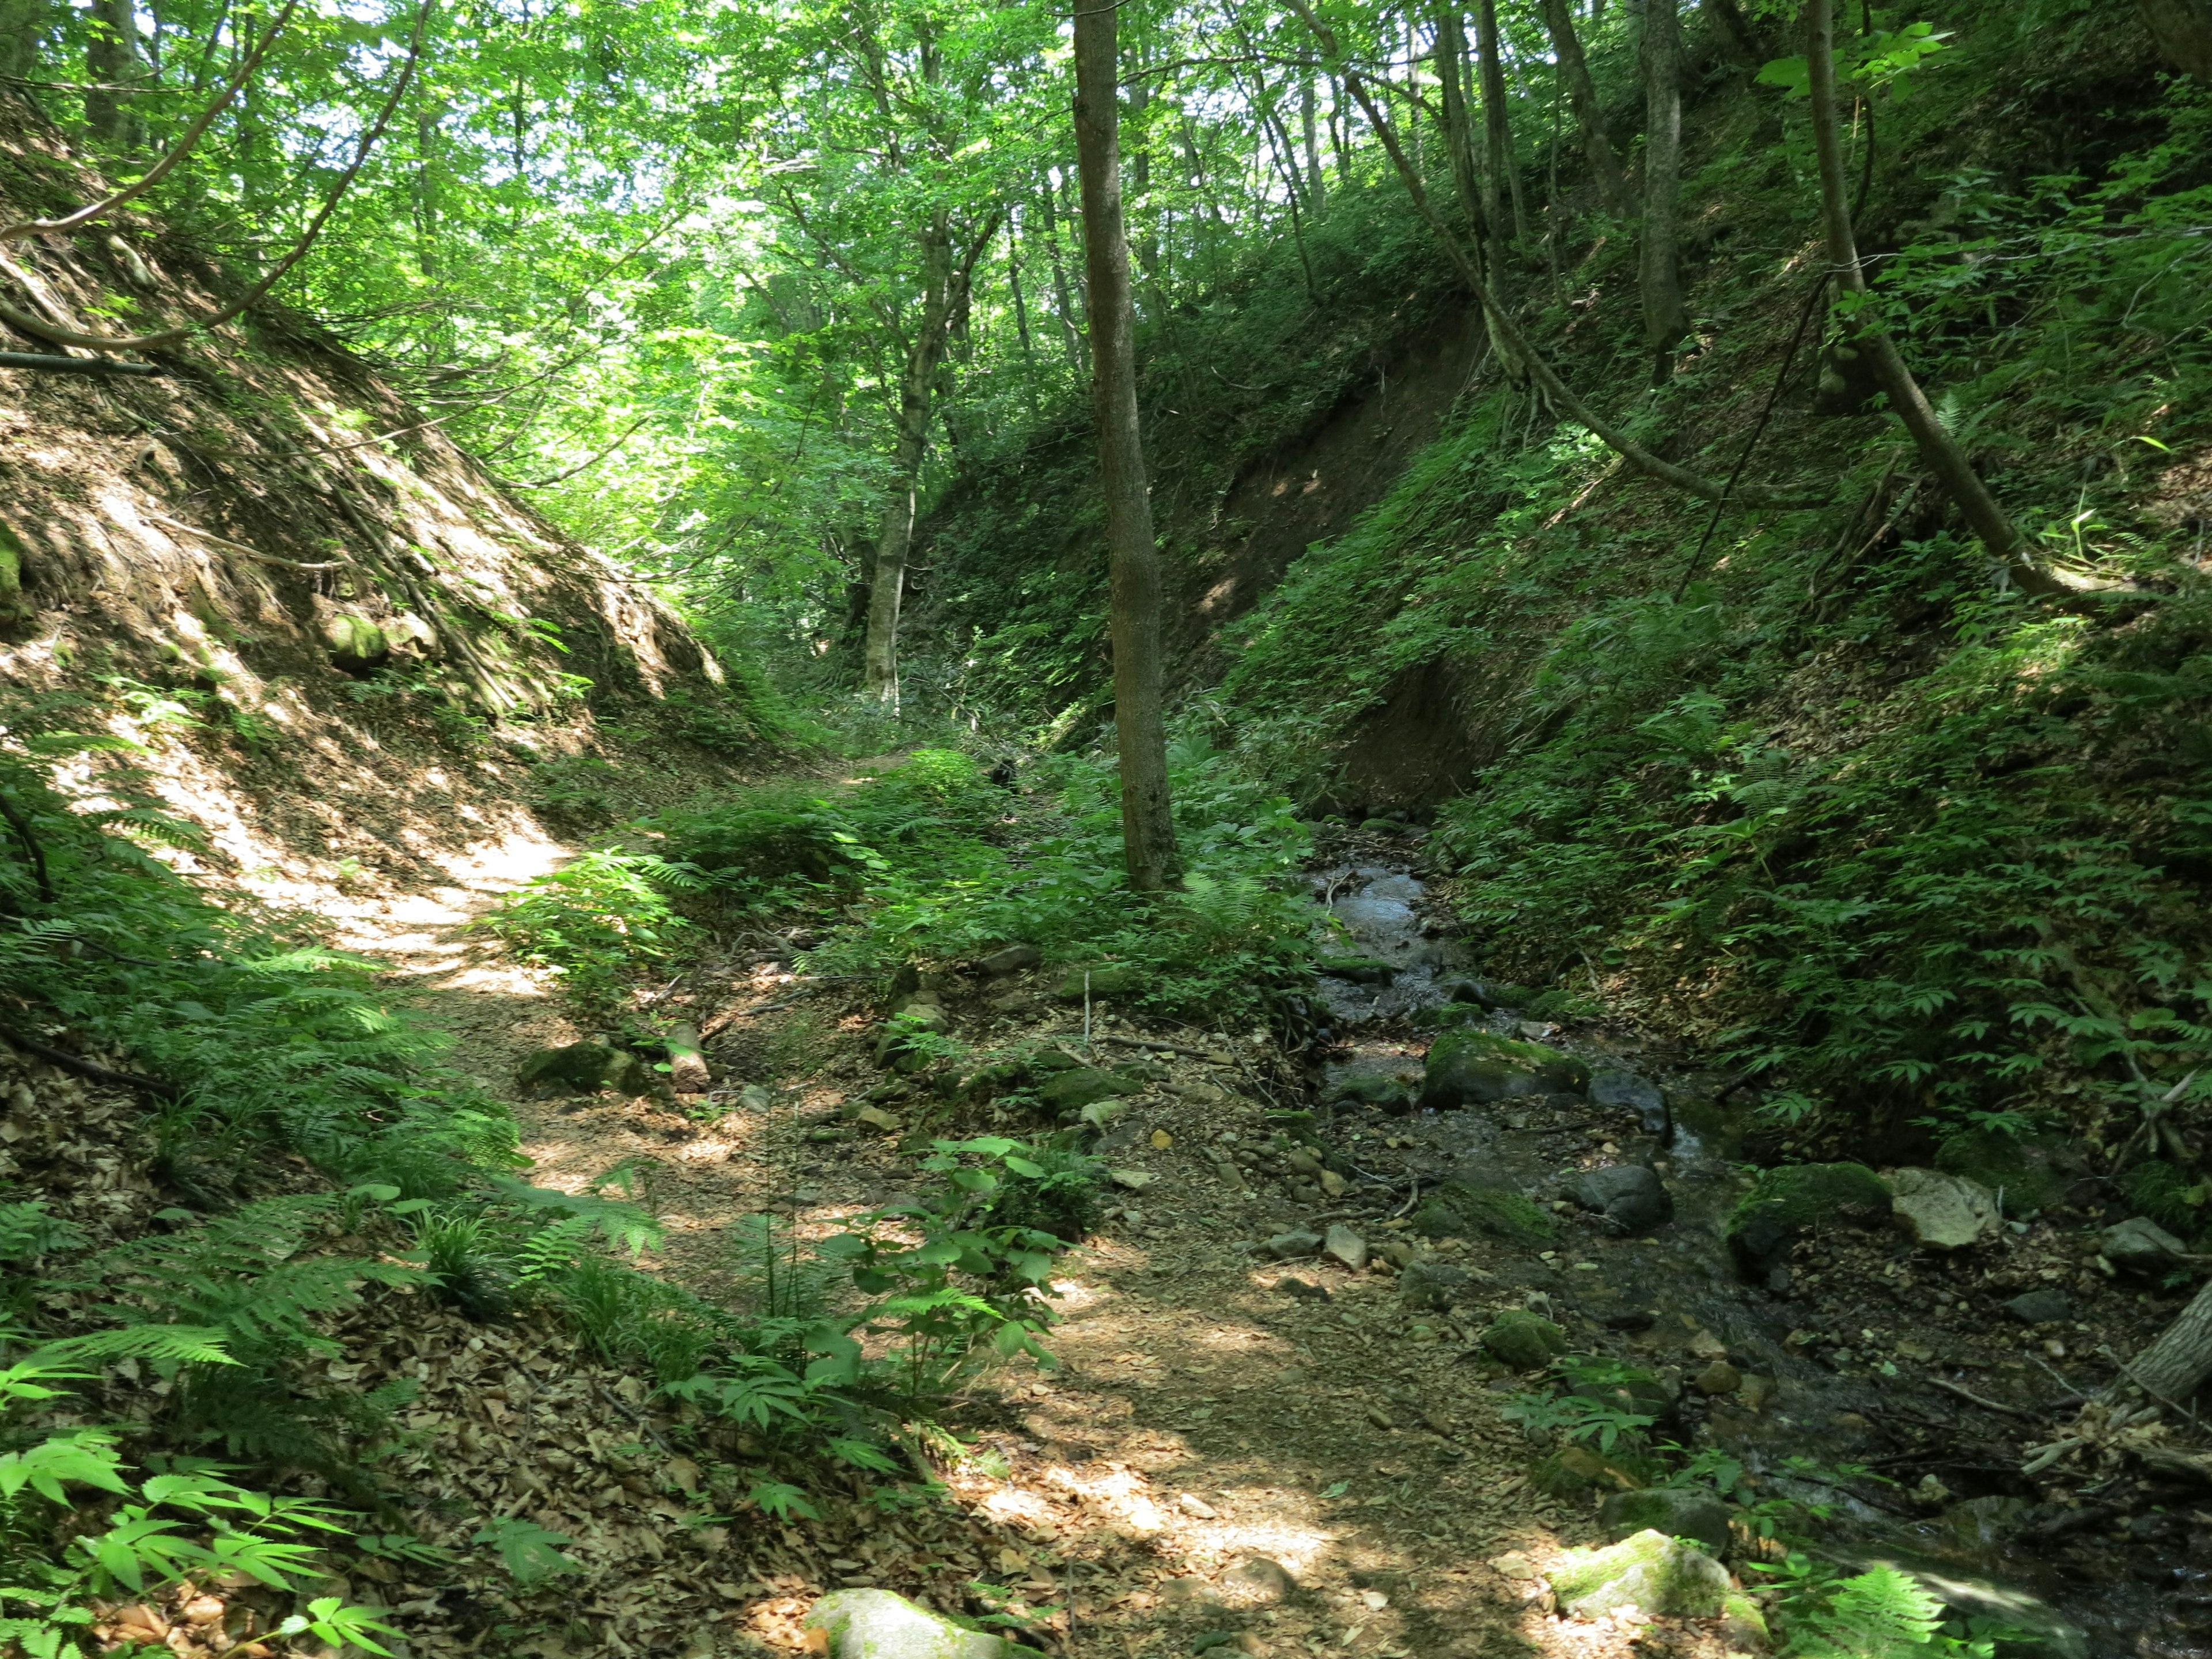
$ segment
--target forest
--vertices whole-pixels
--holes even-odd
[[[0,1654],[835,1659],[2095,1659],[2212,1654],[2212,0],[0,0]]]

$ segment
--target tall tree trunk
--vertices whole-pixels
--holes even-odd
[[[1605,132],[1601,112],[1573,21],[1570,0],[1542,0],[1543,16],[1582,142],[1607,210],[1618,216],[1627,218],[1632,210],[1620,163]]]
[[[143,67],[134,0],[95,0],[87,18],[86,58],[88,88],[83,95],[87,125],[94,138],[111,149],[126,151],[137,148],[137,122],[127,88],[138,78]]]
[[[1472,228],[1476,246],[1486,247],[1497,222],[1498,204],[1492,179],[1485,175],[1477,156],[1466,93],[1467,46],[1458,0],[1443,0],[1437,9],[1437,52],[1439,77],[1439,107],[1455,192],[1463,216]]]
[[[2182,70],[2198,79],[2212,79],[2212,0],[2137,0],[2144,24],[2163,52]]]
[[[1646,94],[1647,130],[1644,184],[1644,216],[1639,253],[1639,277],[1646,345],[1650,356],[1652,385],[1663,385],[1671,375],[1674,349],[1690,330],[1680,286],[1679,243],[1681,40],[1677,0],[1644,0],[1641,64]]]
[[[1330,78],[1331,97],[1330,128],[1332,143],[1338,164],[1340,189],[1349,190],[1353,183],[1352,112],[1347,108],[1342,82],[1332,75]]]
[[[32,78],[38,67],[40,49],[54,15],[53,0],[0,0],[0,75]]]
[[[1135,891],[1161,891],[1174,875],[1177,860],[1165,764],[1160,629],[1161,585],[1144,465],[1135,380],[1128,251],[1121,220],[1115,6],[1078,6],[1074,15],[1075,122],[1090,290],[1094,397],[1109,552],[1115,720],[1121,775],[1125,860],[1129,884]]]
[[[947,212],[940,209],[931,214],[921,242],[925,285],[922,309],[902,372],[895,428],[894,468],[876,544],[864,654],[863,692],[895,708],[898,701],[896,641],[906,564],[915,514],[919,472],[927,447],[931,411],[931,397],[952,312],[951,240]]]
[[[1527,241],[1528,227],[1519,169],[1513,151],[1495,0],[1476,0],[1477,50],[1484,117],[1486,162],[1494,194],[1501,190],[1510,204],[1512,239],[1516,244]],[[1504,226],[1495,211],[1492,216],[1494,238],[1501,244],[1506,240]]]
[[[2002,562],[2015,582],[2030,592],[2051,593],[2065,590],[2049,573],[2034,565],[2008,520],[1958,444],[1942,426],[1887,329],[1869,321],[1854,326],[1851,343],[1871,356],[1875,374],[1898,416],[1913,439],[1923,464],[1932,471],[1990,553]],[[1810,98],[1826,241],[1836,282],[1844,292],[1865,300],[1870,293],[1856,251],[1836,104],[1831,0],[1807,0],[1803,13]]]
[[[1701,0],[1701,9],[1710,20],[1728,55],[1743,67],[1757,69],[1771,56],[1765,49],[1758,30],[1736,0]]]

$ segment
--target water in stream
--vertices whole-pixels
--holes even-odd
[[[1689,1080],[1656,1073],[1665,1109],[1648,1098],[1641,1135],[1624,1113],[1553,1095],[1391,1120],[1390,1133],[1412,1139],[1407,1164],[1427,1184],[1449,1180],[1510,1188],[1547,1206],[1561,1195],[1563,1177],[1594,1163],[1648,1162],[1673,1194],[1674,1219],[1647,1237],[1613,1240],[1570,1231],[1550,1261],[1534,1251],[1492,1266],[1503,1283],[1595,1346],[1598,1330],[1649,1329],[1630,1356],[1647,1364],[1691,1333],[1711,1333],[1741,1371],[1773,1386],[1711,1401],[1682,1438],[1738,1457],[1765,1493],[1824,1505],[1832,1511],[1830,1553],[1848,1564],[1889,1561],[1914,1571],[1956,1609],[2044,1633],[2041,1640],[2013,1651],[2074,1659],[2110,1655],[2178,1656],[2212,1650],[2146,1638],[2184,1583],[2183,1570],[2140,1543],[2104,1549],[2110,1572],[2084,1575],[2078,1555],[2063,1566],[2009,1542],[2028,1502],[2002,1492],[1955,1503],[1930,1516],[1899,1488],[1856,1480],[1850,1491],[1792,1470],[1791,1458],[1826,1466],[1872,1462],[1893,1444],[1874,1425],[1877,1419],[1952,1421],[1946,1401],[1905,1380],[1838,1371],[1788,1343],[1796,1323],[1815,1317],[1805,1304],[1738,1277],[1722,1231],[1747,1179],[1728,1158],[1741,1147],[1725,1116]],[[1316,898],[1341,930],[1331,949],[1389,965],[1320,982],[1335,1046],[1323,1073],[1324,1098],[1349,1079],[1379,1072],[1418,1079],[1427,1040],[1413,1018],[1445,1002],[1467,969],[1463,946],[1425,930],[1423,881],[1405,866],[1365,861],[1318,869],[1311,876]],[[1599,1069],[1640,1070],[1632,1043],[1561,1033],[1502,1009],[1486,1016],[1499,1034],[1561,1046]],[[1909,1486],[1923,1472],[1900,1462],[1885,1473]]]

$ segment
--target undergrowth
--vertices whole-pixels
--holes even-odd
[[[0,1637],[39,1659],[80,1651],[106,1610],[192,1577],[258,1583],[289,1599],[264,1636],[382,1653],[392,1633],[365,1609],[310,1593],[336,1552],[404,1549],[410,1499],[380,1469],[416,1385],[404,1379],[367,1389],[329,1379],[331,1320],[368,1303],[428,1297],[483,1321],[550,1314],[600,1361],[645,1373],[664,1394],[745,1437],[757,1481],[726,1498],[780,1521],[811,1513],[805,1488],[777,1475],[823,1453],[868,1476],[901,1474],[900,1439],[983,1366],[1018,1353],[1046,1361],[1048,1268],[1096,1178],[1080,1161],[1003,1139],[938,1143],[922,1155],[926,1196],[805,1246],[772,1218],[743,1233],[739,1264],[773,1285],[751,1307],[716,1306],[634,1266],[660,1231],[622,1170],[580,1194],[540,1189],[519,1178],[514,1127],[495,1102],[440,1064],[441,1039],[376,998],[373,963],[324,949],[301,924],[215,900],[158,854],[204,848],[195,830],[132,796],[129,765],[102,775],[108,801],[88,808],[54,787],[55,769],[90,751],[130,746],[65,729],[74,702],[15,699],[0,731],[0,1039],[139,1097],[154,1151],[138,1150],[167,1202],[100,1242],[24,1182],[0,1191],[0,1256],[10,1267],[0,1340]],[[497,924],[569,974],[579,995],[613,1000],[622,978],[684,939],[665,892],[710,881],[668,860],[590,854],[511,907]],[[870,829],[901,857],[936,833],[981,834],[999,796],[960,757],[923,757],[874,796]],[[574,1570],[561,1534],[514,1518],[488,1517],[473,1540],[525,1590]]]

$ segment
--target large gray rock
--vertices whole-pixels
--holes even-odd
[[[1364,1238],[1352,1229],[1340,1224],[1328,1226],[1323,1245],[1323,1253],[1354,1273],[1365,1269],[1369,1257],[1369,1247]]]
[[[1654,1487],[1614,1492],[1602,1503],[1599,1518],[1609,1539],[1616,1542],[1642,1531],[1654,1530],[1670,1537],[1692,1539],[1718,1555],[1729,1547],[1731,1508],[1710,1491],[1684,1487]]]
[[[802,1624],[810,1651],[835,1659],[1042,1659],[1040,1656],[1003,1638],[968,1630],[890,1591],[876,1589],[848,1589],[830,1593],[818,1600]]]
[[[1572,1551],[1548,1576],[1559,1607],[1571,1616],[1594,1620],[1632,1606],[1655,1617],[1710,1618],[1720,1614],[1732,1589],[1728,1571],[1711,1556],[1657,1530],[1644,1530],[1601,1551]]]
[[[1923,1248],[1945,1250],[1965,1249],[1996,1237],[2001,1218],[1993,1195],[1978,1182],[1967,1177],[1922,1169],[1902,1169],[1891,1173],[1892,1214],[1898,1227]]]
[[[1425,1059],[1421,1104],[1431,1109],[1448,1109],[1533,1095],[1578,1092],[1589,1080],[1586,1066],[1559,1050],[1486,1031],[1462,1030],[1446,1032],[1433,1042]]]
[[[2187,1245],[2146,1218],[2130,1218],[2105,1230],[2100,1241],[2101,1255],[2117,1268],[2148,1276],[2163,1273],[2179,1265],[2181,1258],[2188,1254]]]
[[[1609,1069],[1595,1073],[1588,1087],[1590,1100],[1600,1105],[1632,1109],[1638,1113],[1644,1133],[1663,1136],[1669,1127],[1669,1114],[1660,1088],[1639,1075],[1625,1070]]]
[[[1647,1231],[1673,1219],[1673,1198],[1654,1170],[1639,1164],[1621,1164],[1589,1170],[1575,1177],[1567,1185],[1568,1194],[1583,1207],[1602,1215],[1613,1233],[1623,1236]]]
[[[2008,1300],[2002,1305],[2006,1312],[2026,1323],[2036,1324],[2070,1321],[2075,1317],[2075,1308],[2069,1298],[2056,1290],[2044,1289],[2027,1292]]]
[[[1294,1230],[1271,1237],[1261,1247],[1279,1261],[1289,1261],[1313,1255],[1320,1252],[1324,1243],[1322,1236],[1305,1230]]]
[[[1037,967],[1042,963],[1042,953],[1036,945],[1018,943],[983,957],[975,965],[988,977],[1002,977]]]

